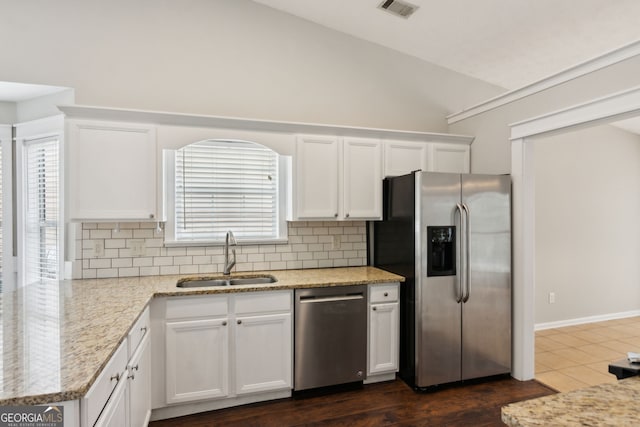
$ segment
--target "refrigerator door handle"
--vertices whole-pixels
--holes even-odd
[[[465,292],[462,299],[462,302],[465,303],[469,300],[470,296],[470,269],[469,244],[470,238],[469,223],[470,211],[468,207],[465,203],[462,203],[462,211],[463,209],[465,214],[464,247],[464,264]]]
[[[464,210],[463,205],[457,203],[456,208],[459,213],[461,230],[460,237],[461,246],[460,253],[460,271],[457,278],[456,300],[457,304],[462,302],[465,294],[463,289],[464,283],[464,275],[466,270],[465,265],[464,246],[465,248],[466,235],[464,231],[465,224],[464,217]]]

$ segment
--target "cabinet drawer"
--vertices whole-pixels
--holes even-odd
[[[135,352],[143,338],[148,334],[149,330],[150,323],[149,308],[147,307],[143,312],[129,332],[128,337],[128,358],[131,358]]]
[[[390,284],[370,285],[369,294],[369,303],[380,303],[393,302],[398,301],[399,295],[399,284],[397,283]]]
[[[128,358],[127,351],[127,339],[120,345],[83,399],[82,407],[86,415],[87,425],[94,425],[97,419],[104,407],[107,403],[112,392],[119,383],[127,381],[125,373]]]
[[[237,294],[235,297],[235,312],[237,315],[257,313],[264,313],[275,312],[290,311],[292,306],[292,291],[271,291],[264,292]]]
[[[166,319],[192,318],[218,316],[228,314],[228,295],[198,295],[196,296],[171,298],[167,301],[166,312]]]

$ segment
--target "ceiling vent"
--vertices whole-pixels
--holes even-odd
[[[392,14],[406,19],[412,15],[419,7],[410,3],[404,1],[396,0],[385,0],[377,7]]]

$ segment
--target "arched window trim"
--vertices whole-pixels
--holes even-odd
[[[248,141],[215,139],[195,142],[180,149],[165,152],[165,160],[167,199],[167,222],[165,232],[165,246],[199,246],[223,244],[226,232],[232,230],[240,244],[287,243],[287,227],[285,219],[286,203],[286,170],[284,158],[271,149],[260,144]]]

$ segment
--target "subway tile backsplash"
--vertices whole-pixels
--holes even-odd
[[[223,246],[193,247],[164,247],[164,230],[158,230],[155,223],[120,223],[117,228],[115,223],[82,223],[76,239],[76,260],[73,278],[106,278],[157,275],[180,274],[222,273],[224,260]],[[364,222],[289,222],[288,227],[288,244],[240,245],[236,247],[236,265],[232,271],[241,272],[268,270],[336,267],[366,265],[366,227]]]

